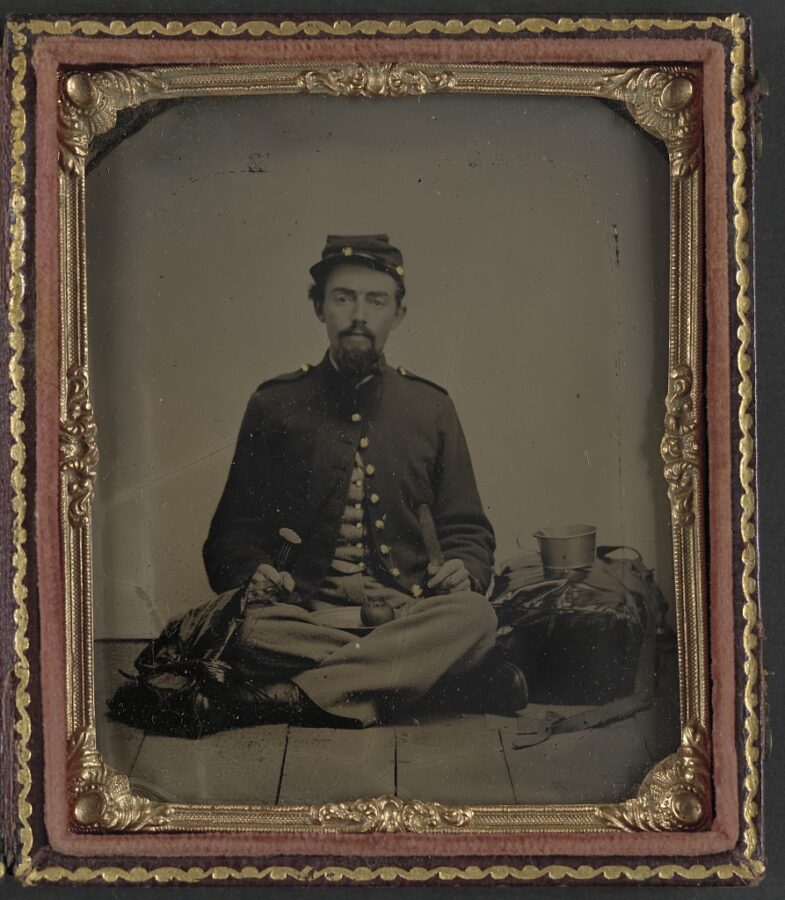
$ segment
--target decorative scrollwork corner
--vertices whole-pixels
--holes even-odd
[[[395,796],[387,795],[375,798],[364,798],[342,803],[323,804],[311,808],[312,823],[332,829],[355,832],[411,832],[418,833],[461,827],[470,822],[474,814],[470,807],[455,807],[413,800],[405,801]]]
[[[76,528],[89,524],[98,459],[95,423],[88,390],[88,375],[86,367],[74,364],[67,370],[67,386],[66,413],[60,429],[60,469],[66,475],[69,500],[68,514],[70,523]]]
[[[681,526],[689,526],[694,520],[694,486],[698,468],[697,422],[692,395],[693,377],[689,366],[682,364],[672,368],[669,373],[669,388],[666,400],[666,409],[664,435],[661,442],[661,454],[664,464],[664,474],[667,482],[673,522]]]
[[[166,827],[171,817],[171,809],[169,805],[133,795],[128,777],[117,772],[105,764],[97,750],[95,728],[88,725],[74,734],[69,741],[68,747],[67,774],[72,823],[79,830],[90,831],[97,830],[134,831]]]
[[[602,821],[624,831],[679,831],[698,830],[707,826],[711,817],[711,792],[709,740],[706,730],[694,723],[685,727],[679,749],[654,767],[644,780],[636,797],[616,806],[598,808],[595,813]]]
[[[351,64],[338,66],[328,69],[303,71],[297,78],[297,84],[300,90],[308,92],[324,92],[336,95],[363,97],[402,97],[408,95],[420,95],[430,92],[451,90],[456,84],[455,75],[449,71],[433,72],[401,64],[385,63],[381,64]]]
[[[58,107],[58,134],[60,146],[60,163],[65,171],[76,174],[83,174],[85,162],[93,136],[109,131],[116,123],[118,112],[123,109],[136,106],[148,99],[152,99],[162,93],[165,84],[156,70],[138,70],[130,69],[67,73],[61,76]]]
[[[700,82],[696,72],[684,67],[649,67],[629,69],[622,73],[606,77],[601,83],[599,91],[600,96],[623,101],[634,119],[640,126],[666,144],[670,157],[672,174],[676,177],[684,177],[692,173],[698,165],[701,155]]]

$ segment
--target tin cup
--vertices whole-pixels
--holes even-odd
[[[537,530],[534,534],[538,541],[544,569],[569,570],[585,568],[591,566],[595,560],[596,527],[588,525],[567,525],[565,526],[551,526]]]

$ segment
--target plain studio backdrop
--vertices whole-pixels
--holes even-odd
[[[308,267],[319,258],[326,234],[387,233],[404,254],[409,313],[386,347],[388,363],[402,365],[448,389],[465,429],[481,495],[498,539],[497,564],[537,545],[532,533],[542,525],[596,524],[598,543],[637,547],[672,602],[670,511],[659,451],[667,382],[668,167],[664,151],[610,106],[593,99],[453,96],[371,100],[305,96],[192,100],[168,108],[105,155],[87,177],[88,292],[92,389],[101,455],[93,522],[96,637],[155,636],[168,619],[211,597],[200,549],[225,481],[246,402],[261,381],[322,358],[327,340],[307,298]]]

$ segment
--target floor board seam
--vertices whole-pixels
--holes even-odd
[[[279,776],[274,805],[279,805],[283,782],[284,776],[290,731],[290,728],[287,724],[282,756]]]
[[[398,731],[396,727],[393,733],[393,756],[394,794],[397,798],[399,794],[398,787]]]
[[[135,753],[129,767],[129,778],[133,773],[134,769],[141,753],[142,748],[147,739],[147,735],[145,732],[139,742]]]
[[[519,803],[515,784],[507,757],[507,753],[504,746],[503,736],[501,730],[496,730],[496,732],[500,745],[503,758],[504,758],[505,766],[508,776],[510,788],[514,802]]]

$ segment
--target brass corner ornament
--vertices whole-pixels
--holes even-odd
[[[65,171],[75,174],[84,174],[84,165],[93,136],[109,131],[116,123],[118,111],[136,106],[163,89],[163,82],[156,69],[130,69],[125,70],[105,70],[94,72],[75,72],[61,76],[58,103],[58,135],[60,146],[60,164]]]
[[[88,390],[88,376],[86,366],[74,365],[67,370],[66,412],[60,427],[60,469],[66,476],[69,497],[68,514],[70,523],[76,528],[89,524],[94,482],[98,461],[98,452],[96,440],[96,427]]]
[[[90,831],[108,830],[117,831],[137,831],[164,828],[171,816],[170,806],[133,795],[128,777],[115,771],[104,763],[97,749],[95,726],[86,726],[75,733],[68,742],[67,777],[72,824],[77,830]]]
[[[392,795],[386,795],[375,798],[363,798],[348,802],[323,804],[311,808],[312,822],[328,829],[362,833],[375,832],[393,833],[400,832],[421,833],[449,828],[459,828],[469,823],[475,814],[469,806],[448,806],[434,802],[429,803],[413,800],[407,801]]]
[[[706,827],[711,819],[711,773],[708,735],[705,729],[695,723],[684,728],[680,749],[654,767],[644,780],[636,797],[617,806],[598,808],[596,814],[603,822],[625,831],[692,831]]]
[[[684,527],[691,525],[694,520],[694,486],[698,473],[698,454],[697,421],[692,395],[693,379],[692,370],[685,363],[673,367],[669,372],[669,386],[666,402],[665,429],[661,444],[661,454],[664,464],[664,473],[668,486],[668,491],[674,523]]]
[[[700,83],[695,71],[685,67],[648,67],[630,69],[603,79],[599,92],[599,96],[623,101],[635,121],[648,132],[665,143],[669,151],[672,174],[676,177],[684,177],[693,173],[697,168],[701,154]]]
[[[353,64],[337,66],[329,69],[309,70],[299,74],[296,85],[303,91],[358,97],[401,97],[409,95],[422,95],[429,92],[446,91],[455,86],[456,80],[452,72],[428,70],[402,64],[385,63],[381,64]]]

